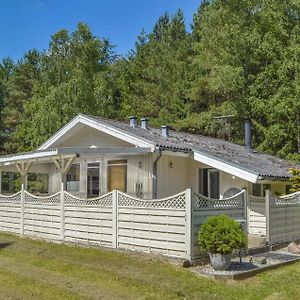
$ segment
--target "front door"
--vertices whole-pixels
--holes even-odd
[[[124,192],[127,192],[127,160],[110,160],[112,161],[108,161],[108,191],[117,190]]]
[[[99,196],[100,192],[100,162],[89,162],[91,163],[87,163],[87,197],[95,197]]]

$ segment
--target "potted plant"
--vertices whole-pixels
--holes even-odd
[[[231,260],[232,252],[235,249],[239,249],[246,246],[246,236],[241,227],[239,223],[227,216],[223,215],[219,216],[208,217],[207,221],[202,225],[198,235],[198,240],[200,247],[201,251],[209,252],[210,261],[212,266],[215,270],[224,270],[228,268],[230,264]]]

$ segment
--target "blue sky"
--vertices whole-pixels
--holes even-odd
[[[73,31],[76,27],[76,24],[81,21],[87,23],[90,27],[94,35],[101,38],[109,38],[112,44],[116,45],[115,51],[119,54],[125,54],[134,47],[134,43],[142,28],[147,32],[151,31],[155,22],[166,11],[173,15],[180,7],[183,11],[188,29],[189,25],[192,21],[193,16],[200,4],[200,0],[72,0],[0,0],[0,60],[5,57],[9,56],[16,60],[22,57],[25,52],[33,48],[43,50],[48,48],[51,35],[63,28]]]

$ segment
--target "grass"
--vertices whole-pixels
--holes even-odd
[[[300,262],[275,270],[260,274],[253,278],[237,282],[232,281],[220,282],[198,276],[186,269],[181,268],[149,255],[130,253],[100,249],[88,249],[79,247],[49,243],[8,234],[0,233],[0,299],[223,299],[299,299],[300,291]]]

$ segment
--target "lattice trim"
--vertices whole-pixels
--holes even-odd
[[[242,191],[237,194],[229,198],[223,199],[216,199],[210,198],[201,194],[193,193],[192,198],[192,204],[194,209],[219,209],[226,208],[224,209],[233,208],[243,208],[244,206],[244,195],[245,191]]]
[[[68,205],[88,205],[95,206],[112,207],[112,192],[106,194],[99,197],[88,199],[79,198],[65,191],[64,192],[65,200],[65,204]]]
[[[280,197],[277,196],[273,194],[271,194],[271,204],[274,206],[293,206],[300,205],[300,192],[299,192]]]
[[[180,209],[185,209],[185,192],[183,192],[173,196],[167,198],[161,199],[148,200],[135,198],[128,195],[124,193],[118,192],[118,206],[121,207],[128,207],[149,208],[159,208]]]
[[[59,204],[60,202],[60,194],[59,192],[55,194],[47,196],[37,196],[30,193],[26,191],[25,192],[25,203],[33,203],[50,204]]]
[[[252,195],[249,195],[248,198],[250,203],[265,203],[265,197],[261,197]]]
[[[4,195],[0,194],[0,201],[5,201],[5,202],[9,201],[14,202],[20,202],[21,200],[21,191],[20,191],[16,193],[11,195]]]

